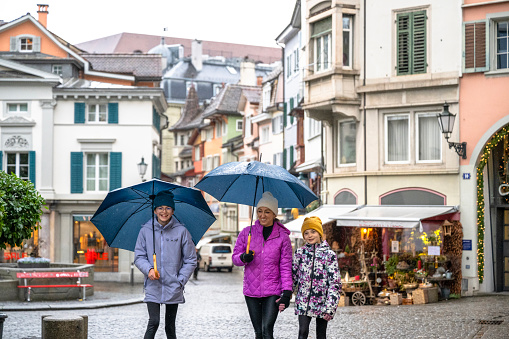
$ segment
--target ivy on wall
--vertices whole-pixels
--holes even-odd
[[[483,172],[493,148],[509,134],[509,126],[505,126],[494,135],[486,145],[483,150],[477,169],[477,233],[478,231],[477,255],[478,275],[480,284],[484,281],[484,243],[485,221],[484,183]]]

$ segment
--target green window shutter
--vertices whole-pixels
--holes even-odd
[[[40,37],[34,37],[33,42],[33,52],[40,52],[41,50],[41,42]]]
[[[427,38],[426,29],[426,24],[427,18],[426,11],[413,12],[413,33],[412,66],[412,74],[426,73],[427,69],[427,59],[426,55],[427,51],[427,46],[426,42]]]
[[[83,193],[83,152],[71,152],[71,193]]]
[[[160,159],[154,154],[153,153],[152,160],[152,172],[153,178],[155,178],[159,179],[161,174],[160,161]]]
[[[153,108],[153,125],[159,132],[160,128],[160,116],[154,106]]]
[[[467,73],[478,72],[484,72],[489,70],[489,43],[487,43],[489,39],[488,35],[489,33],[487,20],[482,20],[480,21],[464,23],[463,28],[464,41],[463,52],[463,72]]]
[[[283,122],[283,126],[286,127],[287,125],[287,104],[288,103],[284,102]]]
[[[397,17],[397,75],[403,75],[410,74],[411,64],[411,57],[410,53],[411,47],[411,20],[410,13],[406,13],[402,14],[398,14]]]
[[[118,124],[118,103],[108,103],[108,123],[111,124]]]
[[[397,15],[397,74],[402,75],[426,73],[427,69],[427,35],[426,26],[427,18],[426,11],[417,11],[419,12],[403,13]]]
[[[283,166],[282,167],[286,169],[287,169],[286,158],[287,160],[287,150],[285,149],[283,149],[283,164],[282,164]]]
[[[294,98],[290,98],[290,113],[293,110],[294,106]],[[294,117],[292,116],[290,116],[290,124],[292,125],[294,121]]]
[[[290,160],[288,168],[289,167],[290,169],[293,165],[294,161],[294,147],[292,146],[290,146],[289,153],[290,153],[289,156]]]
[[[120,152],[110,152],[110,191],[118,188],[122,187],[122,153]]]
[[[36,155],[35,151],[29,151],[29,179],[33,184],[35,188],[36,185]]]
[[[3,151],[0,151],[0,170],[3,170]]]
[[[76,124],[80,124],[85,123],[85,103],[74,102],[74,123]]]

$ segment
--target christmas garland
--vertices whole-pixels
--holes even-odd
[[[484,242],[485,220],[484,184],[483,175],[484,168],[488,160],[492,150],[495,146],[509,134],[509,126],[505,126],[495,134],[485,146],[477,168],[477,229],[478,233],[477,254],[477,261],[479,282],[483,284],[484,276]]]

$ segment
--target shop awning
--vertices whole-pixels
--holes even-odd
[[[315,169],[319,169],[321,165],[321,161],[320,158],[315,159],[311,160],[310,160],[303,163],[297,166],[295,169],[298,172],[309,172]]]
[[[343,226],[373,228],[377,227],[384,228],[410,228],[419,227],[422,233],[422,222],[427,219],[442,220],[438,217],[443,215],[443,220],[447,219],[458,220],[459,218],[457,214],[459,210],[459,206],[413,206],[379,205],[363,205],[354,210],[335,217],[337,226]]]
[[[316,209],[300,217],[285,224],[285,227],[291,231],[294,236],[298,237],[302,237],[301,232],[301,227],[303,222],[306,217],[316,216],[320,218],[323,224],[336,220],[334,217],[340,216],[345,213],[352,211],[359,207],[358,205],[322,205]]]

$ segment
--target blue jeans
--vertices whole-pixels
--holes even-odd
[[[154,338],[160,323],[160,313],[161,305],[157,303],[147,302],[147,306],[149,315],[149,320],[147,328],[144,339],[152,339]],[[165,329],[166,335],[168,339],[176,339],[176,335],[175,322],[178,308],[178,304],[166,304],[165,319]]]
[[[278,315],[279,310],[276,301],[281,296],[271,296],[259,298],[256,298],[245,296],[246,303],[252,324],[254,328],[256,339],[274,339],[273,335],[274,325]]]

